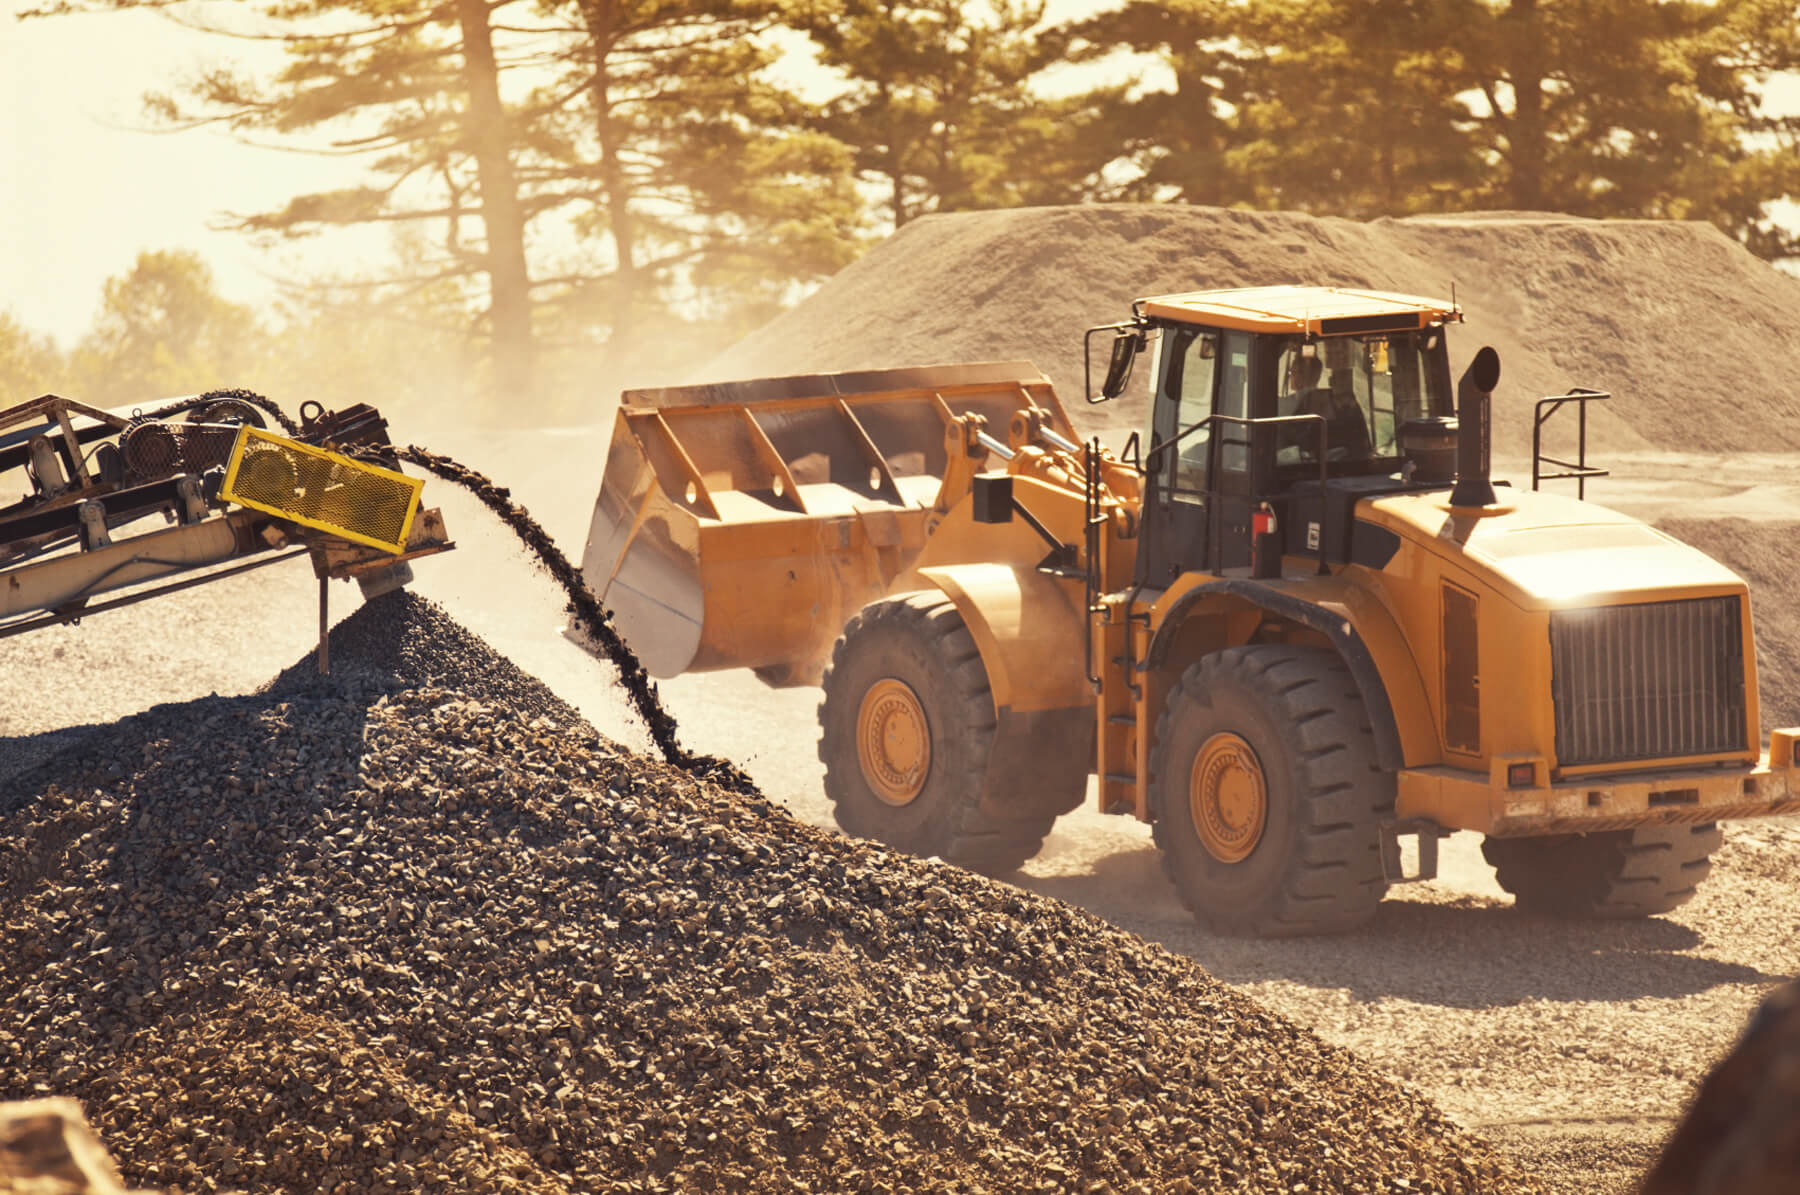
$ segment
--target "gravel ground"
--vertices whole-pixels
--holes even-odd
[[[1175,957],[1065,904],[808,827],[763,800],[720,792],[600,739],[569,709],[424,600],[403,592],[361,608],[334,635],[334,655],[365,661],[323,685],[299,665],[265,693],[160,706],[8,780],[0,813],[0,1006],[20,1012],[0,1025],[0,1095],[69,1094],[83,1101],[130,1183],[192,1190],[1051,1190],[1538,1191],[1420,1096]]]
[[[1712,874],[1692,903],[1665,917],[1627,923],[1569,923],[1519,915],[1496,889],[1465,881],[1464,861],[1481,866],[1474,836],[1458,835],[1445,880],[1395,890],[1368,929],[1346,936],[1287,942],[1245,942],[1207,936],[1194,927],[1162,883],[1150,845],[1110,844],[1099,870],[1053,838],[1050,852],[1028,867],[1028,886],[1054,895],[1089,886],[1107,896],[1085,902],[1108,920],[1198,961],[1209,973],[1430,1095],[1454,1120],[1499,1144],[1525,1170],[1560,1192],[1632,1191],[1701,1078],[1733,1042],[1761,998],[1800,968],[1793,932],[1800,910],[1793,883],[1800,827],[1790,823],[1733,824]]]

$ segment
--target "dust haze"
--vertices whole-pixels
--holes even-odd
[[[1142,389],[1104,407],[1084,402],[1081,332],[1125,317],[1131,298],[1162,291],[1287,282],[1365,286],[1457,298],[1468,322],[1452,332],[1457,368],[1482,343],[1499,347],[1505,370],[1495,402],[1497,476],[1528,482],[1531,402],[1580,384],[1613,392],[1594,417],[1589,455],[1614,475],[1589,486],[1589,497],[1659,525],[1735,568],[1751,584],[1765,727],[1800,723],[1800,564],[1790,547],[1799,526],[1800,398],[1790,380],[1800,349],[1800,284],[1704,224],[1505,214],[1367,221],[1184,207],[1080,206],[932,216],[911,222],[792,308],[742,339],[696,325],[648,332],[641,353],[612,355],[571,340],[546,347],[542,393],[531,402],[486,399],[486,366],[467,349],[468,330],[346,302],[324,316],[269,289],[238,304],[239,267],[216,290],[261,329],[253,360],[220,377],[220,357],[186,361],[193,387],[246,385],[283,405],[372,403],[390,420],[392,438],[454,456],[507,485],[573,559],[581,555],[622,388],[813,371],[1023,358],[1045,369],[1078,428],[1115,446],[1146,422]],[[1468,835],[1450,840],[1439,879],[1394,891],[1367,930],[1341,938],[1283,943],[1226,941],[1196,930],[1163,880],[1145,827],[1084,809],[1066,818],[1015,882],[1194,960],[1220,980],[1393,1075],[1559,1190],[1629,1191],[1701,1076],[1772,984],[1800,972],[1800,829],[1791,820],[1729,828],[1711,880],[1694,902],[1670,916],[1631,926],[1546,924],[1514,916]],[[294,563],[0,644],[0,667],[34,692],[0,706],[0,750],[174,702],[256,691],[315,642],[318,592],[309,570]],[[627,711],[608,668],[562,638],[562,598],[475,502],[446,485],[427,483],[425,502],[441,506],[459,550],[419,562],[416,587],[613,740],[643,751],[649,740]],[[816,755],[816,689],[773,690],[736,673],[667,679],[660,690],[691,748],[734,760],[802,822],[830,827]],[[104,355],[78,356],[95,323],[64,318],[38,383],[0,396],[7,405],[53,389],[80,398],[107,375]],[[181,229],[140,234],[104,268],[117,277],[141,245],[216,246],[192,216]],[[105,205],[84,193],[59,220],[110,229],[125,186]],[[224,175],[216,145],[167,170],[201,181]],[[356,610],[355,587],[331,586],[334,621]],[[40,336],[25,294],[0,303]],[[130,57],[125,40],[102,57]],[[352,278],[355,260],[328,265]]]

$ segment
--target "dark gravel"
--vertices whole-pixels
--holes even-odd
[[[310,652],[279,673],[262,691],[274,697],[342,697],[355,700],[416,688],[458,688],[527,718],[544,715],[572,724],[582,722],[581,716],[546,686],[458,624],[440,606],[404,588],[366,604],[332,628],[329,638],[330,675],[319,675],[316,656]]]
[[[1058,902],[811,828],[757,798],[724,792],[603,741],[551,695],[423,600],[395,594],[353,614],[333,634],[334,681],[318,685],[305,658],[262,694],[155,707],[39,766],[0,803],[0,1099],[65,1094],[81,1100],[130,1184],[184,1190],[1497,1191],[1539,1190],[1419,1096],[1214,981],[1196,966]]]

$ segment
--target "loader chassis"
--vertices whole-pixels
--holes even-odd
[[[1153,822],[1172,880],[1199,920],[1225,932],[1279,934],[1341,929],[1367,918],[1389,884],[1430,874],[1438,836],[1460,828],[1485,834],[1501,880],[1531,907],[1614,917],[1661,912],[1691,895],[1721,820],[1800,810],[1792,731],[1760,741],[1748,592],[1730,571],[1654,529],[1584,501],[1493,484],[1488,473],[1488,406],[1500,363],[1488,348],[1452,383],[1449,304],[1378,292],[1278,287],[1141,299],[1115,337],[1103,398],[1149,357],[1149,426],[1119,455],[1078,443],[1055,393],[1031,366],[1006,364],[810,376],[625,395],[583,569],[655,674],[747,666],[772,683],[824,683],[821,755],[841,825],[906,848],[993,872],[1019,865],[1095,773],[1099,809]],[[1583,872],[1569,900],[1548,895],[1568,868]],[[1418,836],[1417,864],[1402,871],[1400,839]]]

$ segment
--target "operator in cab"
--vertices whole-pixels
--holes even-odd
[[[1282,388],[1276,399],[1279,415],[1317,415],[1326,419],[1327,460],[1353,467],[1366,463],[1372,471],[1399,466],[1398,429],[1409,420],[1449,411],[1449,397],[1430,359],[1437,335],[1408,333],[1389,336],[1347,337],[1317,341],[1294,337],[1280,349]],[[1278,465],[1317,464],[1318,426],[1300,423],[1283,429]]]

